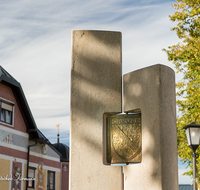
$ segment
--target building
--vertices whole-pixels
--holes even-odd
[[[0,189],[5,190],[68,190],[69,172],[69,148],[65,145],[59,142],[54,145],[52,145],[49,141],[40,131],[37,127],[27,102],[20,83],[16,80],[4,69],[0,65],[0,169]],[[59,149],[59,147],[63,147],[64,145],[65,149]]]
[[[61,174],[61,178],[64,179],[69,179],[69,147],[64,144],[60,143],[59,142],[59,141],[53,145],[56,150],[62,155],[60,159],[62,171]],[[68,188],[69,186],[69,180],[62,180],[61,186],[61,190],[65,190],[67,186]]]
[[[179,190],[193,190],[193,185],[187,184],[179,184]]]

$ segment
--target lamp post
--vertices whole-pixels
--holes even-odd
[[[185,128],[188,144],[191,149],[192,149],[193,153],[193,181],[194,179],[193,186],[193,190],[196,190],[196,149],[198,148],[200,141],[200,125],[193,122],[193,123],[190,124],[183,127],[184,130]]]

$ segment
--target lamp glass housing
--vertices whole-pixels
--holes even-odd
[[[189,147],[190,146],[191,146],[190,132],[190,128],[188,128],[185,130],[186,134]]]
[[[186,133],[188,144],[189,146],[194,145],[199,145],[200,139],[200,128],[192,127],[186,129]]]
[[[190,130],[191,137],[192,145],[199,145],[200,133],[200,128],[195,128],[191,127]]]

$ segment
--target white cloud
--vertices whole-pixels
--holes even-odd
[[[185,172],[190,170],[187,170],[183,167],[180,165],[179,166],[178,174],[179,176],[179,184],[192,184],[193,183],[193,179],[192,181],[191,177],[184,175],[182,174]]]

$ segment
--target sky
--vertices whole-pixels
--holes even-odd
[[[70,115],[70,82],[71,60],[71,30],[95,30],[118,31],[122,32],[122,56],[123,74],[158,63],[166,65],[174,69],[173,64],[167,60],[167,55],[161,50],[180,41],[177,37],[175,33],[169,30],[176,25],[170,21],[168,15],[173,14],[174,10],[171,5],[176,2],[173,0],[91,0],[75,0],[71,1],[67,0],[54,0],[42,1],[36,0],[32,1],[28,0],[0,0],[0,64],[5,69],[20,83],[22,87],[36,123],[38,127],[52,143],[56,143],[57,136],[57,130],[56,125],[60,123],[60,141],[65,144],[69,145],[70,123],[69,119]],[[188,177],[181,176],[186,171],[185,166],[179,162],[179,184],[191,184],[192,180]],[[181,80],[181,76],[176,74],[176,81]]]

